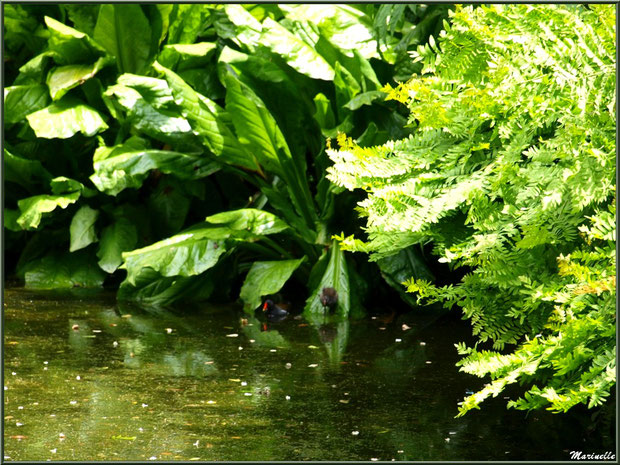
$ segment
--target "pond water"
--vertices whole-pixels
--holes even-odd
[[[235,306],[197,306],[174,310],[146,309],[118,304],[110,292],[37,292],[6,288],[4,318],[4,460],[215,460],[219,461],[308,460],[567,460],[572,449],[586,452],[614,450],[611,428],[588,429],[591,412],[558,416],[546,412],[526,413],[506,410],[504,396],[488,401],[483,409],[456,419],[457,405],[469,391],[479,388],[483,381],[457,371],[454,343],[470,339],[468,325],[449,314],[438,318],[436,313],[414,311],[401,315],[386,315],[334,325],[313,325],[302,319],[291,319],[264,329],[261,323]]]

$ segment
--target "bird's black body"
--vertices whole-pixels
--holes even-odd
[[[335,289],[331,287],[327,287],[322,289],[320,296],[320,301],[324,308],[328,308],[332,312],[334,311],[338,303],[338,293]]]
[[[290,313],[276,304],[270,299],[266,299],[261,308],[261,312],[269,321],[276,322],[284,320]]]

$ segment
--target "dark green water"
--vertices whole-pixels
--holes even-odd
[[[238,308],[205,306],[168,311],[118,306],[111,293],[58,294],[9,289],[5,291],[4,326],[4,460],[313,460],[568,460],[570,450],[603,452],[614,449],[611,436],[589,426],[590,413],[560,416],[544,412],[529,414],[505,410],[506,399],[493,399],[482,409],[457,420],[454,416],[466,390],[479,388],[483,381],[457,372],[454,343],[469,339],[468,325],[450,316],[437,319],[432,314],[411,312],[387,322],[378,318],[318,328],[303,320],[289,320],[263,331],[259,322],[242,314]]]

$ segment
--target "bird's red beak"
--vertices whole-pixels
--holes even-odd
[[[268,308],[268,304],[266,301],[263,305],[263,309],[262,307],[263,312],[266,312]]]

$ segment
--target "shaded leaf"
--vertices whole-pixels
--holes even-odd
[[[254,262],[245,280],[240,293],[240,298],[244,301],[246,310],[255,308],[260,304],[262,296],[273,294],[279,291],[293,273],[306,258],[301,259],[276,261]]]
[[[360,94],[354,97],[348,102],[344,106],[351,110],[355,110],[359,108],[364,105],[371,105],[374,101],[378,100],[382,101],[387,94],[381,91],[369,91]]]
[[[31,191],[38,185],[48,185],[52,178],[51,174],[45,169],[39,160],[32,160],[20,157],[11,153],[6,149],[4,149],[4,178],[5,182],[13,182],[18,184]]]
[[[129,218],[122,216],[117,216],[114,220],[112,224],[103,229],[101,233],[100,244],[96,255],[99,259],[98,263],[101,268],[108,273],[112,273],[122,264],[122,253],[133,249],[137,243],[137,230],[134,224]]]
[[[83,248],[97,241],[97,237],[95,229],[95,223],[99,214],[99,212],[87,206],[82,206],[75,214],[72,219],[70,227],[70,253]]]
[[[25,267],[25,286],[28,288],[41,289],[51,289],[81,287],[98,287],[102,285],[105,275],[96,265],[90,252],[84,250],[74,253],[66,253],[52,252],[44,256],[42,259],[31,262]]]
[[[4,90],[4,119],[5,123],[14,123],[22,121],[29,114],[46,107],[49,101],[48,93],[45,86],[35,84],[33,85],[23,85],[7,87]]]

